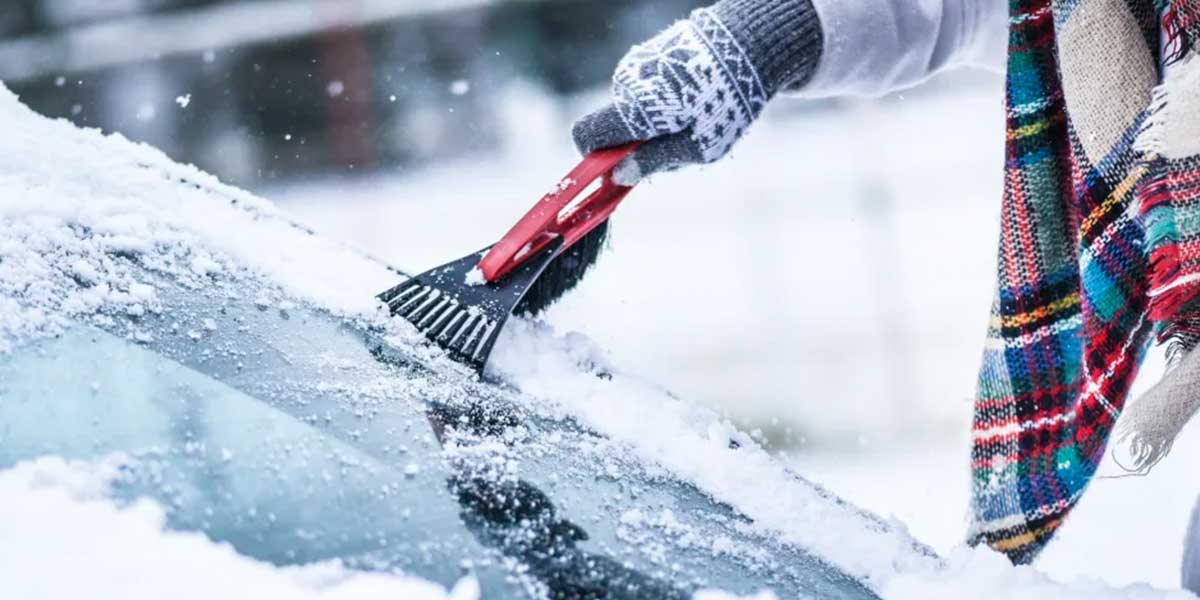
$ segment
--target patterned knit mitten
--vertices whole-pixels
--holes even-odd
[[[815,71],[822,48],[822,29],[810,0],[723,0],[708,8],[699,9],[647,42],[634,47],[620,63],[614,76],[613,103],[576,121],[572,134],[581,153],[641,140],[648,142],[616,170],[615,180],[628,186],[653,173],[675,169],[688,164],[713,162],[726,155],[778,90],[801,86]]]

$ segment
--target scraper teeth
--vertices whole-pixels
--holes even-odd
[[[434,289],[428,294],[424,295],[416,302],[410,304],[405,314],[405,318],[415,325],[418,325],[423,317],[438,303],[442,295],[441,291]]]
[[[393,314],[405,318],[430,339],[438,343],[459,360],[470,362],[478,365],[485,343],[494,332],[497,323],[480,314],[472,314],[454,298],[435,288],[409,282],[381,295],[381,299],[388,303]]]
[[[469,318],[468,313],[460,307],[445,321],[441,331],[436,333],[436,341],[444,347],[451,347],[451,343],[459,333]]]
[[[395,306],[403,301],[414,293],[418,292],[425,287],[420,285],[414,280],[409,280],[385,292],[379,296],[380,300],[388,304],[393,310]]]
[[[483,319],[483,317],[478,315],[472,316],[468,315],[459,329],[446,345],[446,347],[454,352],[462,354],[462,349],[470,339],[474,331]]]
[[[458,302],[453,302],[451,307],[446,310],[443,316],[431,325],[427,330],[427,334],[430,338],[440,342],[444,338],[444,334],[450,330],[454,324],[466,314],[461,308]]]
[[[402,315],[406,317],[414,308],[419,307],[421,302],[434,292],[433,288],[425,286],[418,286],[413,288],[413,292],[405,292],[393,299],[389,305],[393,314]]]
[[[472,367],[481,373],[503,324],[528,288],[536,279],[538,271],[534,269],[499,283],[494,283],[484,288],[462,285],[468,271],[478,265],[478,256],[472,255],[408,279],[376,296],[387,307],[392,315],[404,319],[432,344],[444,351],[448,357]],[[553,260],[550,252],[542,252],[541,260]]]
[[[486,345],[486,341],[493,335],[497,325],[495,322],[488,320],[486,323],[486,327],[482,330],[475,349],[471,356],[471,360],[477,362],[481,360],[481,356],[480,355]]]
[[[390,305],[394,298],[395,298],[406,290],[411,282],[410,280],[393,287],[381,293],[377,297],[378,299]]]
[[[424,322],[426,316],[434,311],[445,299],[445,295],[436,288],[433,292],[409,309],[407,314],[404,314],[404,318],[416,325],[416,329],[421,329],[421,323]]]
[[[461,354],[468,359],[474,361],[479,352],[484,336],[490,327],[490,323],[487,319],[480,317],[478,323],[474,326],[472,331],[467,335],[463,344],[460,350]]]

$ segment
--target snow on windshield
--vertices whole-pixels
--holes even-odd
[[[39,598],[166,598],[206,600],[217,598],[269,598],[275,600],[405,599],[410,600],[475,600],[480,592],[474,579],[463,579],[449,592],[438,585],[417,578],[346,570],[336,561],[282,569],[237,555],[230,546],[211,542],[202,534],[164,531],[165,511],[149,500],[122,507],[108,497],[109,484],[120,476],[120,457],[98,463],[70,462],[48,457],[0,473],[0,576],[6,597],[33,600]]]
[[[263,275],[294,298],[345,315],[379,318],[374,294],[395,283],[398,276],[353,249],[303,232],[268,202],[224,185],[193,168],[177,165],[152,148],[36,116],[0,85],[0,119],[6,131],[0,138],[0,353],[24,339],[56,333],[71,320],[111,320],[114,315],[161,311],[157,290],[112,256],[137,255],[141,264],[169,275],[183,286],[202,286],[211,273]],[[1160,598],[1169,596],[1148,588],[1113,590],[1089,583],[1058,585],[1028,567],[1014,568],[989,551],[963,549],[944,562],[927,551],[898,524],[875,519],[796,476],[749,437],[719,417],[617,368],[587,340],[577,335],[558,336],[547,327],[517,320],[498,345],[493,370],[528,394],[525,401],[542,411],[567,413],[624,445],[648,464],[659,465],[752,518],[755,530],[812,550],[889,598],[962,598],[984,586],[1015,597]],[[126,519],[140,523],[147,544],[197,544],[192,537],[160,533],[157,518],[91,500],[61,509],[99,514],[98,529]],[[22,503],[36,493],[27,471],[0,475],[6,503]],[[237,560],[227,548],[196,550],[214,554],[274,586],[296,581],[289,573],[266,574],[263,566]],[[41,530],[23,523],[4,534],[31,541]],[[143,547],[125,557],[132,564],[159,553]],[[612,377],[595,377],[595,365],[604,365]],[[412,331],[400,329],[397,343],[405,343]],[[14,545],[0,542],[0,554]],[[131,329],[130,339],[146,334]]]
[[[35,600],[42,598],[174,598],[178,600],[211,600],[215,598],[268,598],[272,600],[476,600],[481,596],[478,581],[466,576],[450,590],[416,577],[346,570],[337,560],[283,569],[240,556],[229,545],[213,543],[202,534],[166,531],[164,509],[147,499],[122,507],[109,498],[109,486],[121,477],[122,456],[96,462],[67,461],[57,458],[43,458],[0,473],[0,576],[7,597]],[[713,591],[699,591],[696,600],[739,600],[739,596]],[[775,600],[775,596],[765,592],[746,600]]]

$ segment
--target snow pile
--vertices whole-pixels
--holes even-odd
[[[560,338],[547,326],[514,318],[497,343],[490,367],[529,395],[561,409],[605,435],[631,445],[644,461],[658,464],[750,517],[761,532],[810,549],[877,588],[900,572],[934,568],[939,561],[910,537],[900,524],[886,525],[794,475],[783,463],[763,450],[754,440],[711,411],[683,401],[663,389],[632,376],[613,371],[607,358],[584,337],[574,333]],[[587,369],[604,371],[612,376],[598,378]]]
[[[44,458],[0,473],[0,575],[6,597],[27,600],[78,598],[209,600],[216,598],[269,598],[273,600],[397,600],[476,600],[480,588],[474,579],[463,579],[449,593],[439,585],[417,578],[350,571],[335,562],[281,569],[240,556],[227,544],[215,544],[200,534],[165,531],[163,508],[145,499],[121,508],[108,498],[109,485],[120,475],[120,459],[99,463],[69,463],[57,458]]]
[[[903,573],[888,581],[880,591],[880,595],[888,600],[960,600],[964,598],[985,598],[995,600],[1195,600],[1195,595],[1185,591],[1163,591],[1144,584],[1114,588],[1098,580],[1081,578],[1065,584],[1054,581],[1034,568],[1027,566],[1014,567],[1004,556],[985,549],[960,547],[955,549],[947,560],[945,568],[931,571]]]
[[[1193,598],[1188,592],[1167,593],[1142,585],[1117,590],[1097,581],[1081,580],[1067,584],[1055,582],[1031,567],[1013,567],[1006,558],[985,548],[956,548],[949,560],[940,560],[911,537],[900,522],[884,523],[800,478],[748,436],[711,411],[684,402],[663,389],[615,369],[605,355],[581,334],[556,335],[549,325],[514,319],[499,339],[490,368],[547,407],[574,415],[588,426],[630,446],[646,461],[659,464],[749,517],[760,532],[809,549],[859,578],[888,600],[955,599],[973,597],[1056,600],[1061,598],[1114,599],[1123,598],[1152,599]]]
[[[156,291],[113,255],[136,257],[143,266],[169,274],[186,285],[204,286],[211,276],[250,270],[281,284],[286,292],[345,314],[371,314],[376,309],[374,294],[397,281],[397,276],[349,247],[305,232],[282,216],[270,203],[229,187],[192,167],[177,165],[153,148],[38,116],[0,85],[0,121],[5,127],[0,140],[0,353],[17,338],[55,332],[69,318],[99,318],[122,312],[135,315],[156,310]]]

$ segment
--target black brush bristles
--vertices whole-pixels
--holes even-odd
[[[561,254],[552,260],[514,309],[513,313],[522,316],[536,316],[558,301],[564,295],[575,287],[595,264],[607,241],[610,221],[606,220]]]

